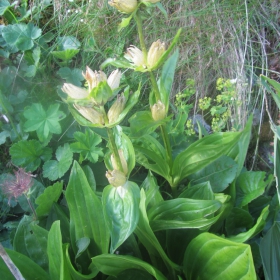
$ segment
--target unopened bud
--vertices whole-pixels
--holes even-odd
[[[144,66],[142,67],[146,68],[146,65],[143,52],[135,46],[131,45],[127,50],[126,55],[125,53],[124,57],[131,62],[136,66]]]
[[[110,184],[115,187],[123,186],[126,183],[127,179],[124,173],[118,170],[114,170],[112,171],[108,171],[106,172],[106,176]]]
[[[147,61],[149,69],[150,68],[151,68],[156,65],[156,64],[159,60],[163,54],[166,50],[165,48],[165,44],[163,41],[163,43],[159,40],[155,41],[157,42],[153,42],[148,52]]]
[[[118,95],[116,100],[110,108],[107,114],[108,118],[109,124],[116,122],[120,114],[123,110],[125,108],[126,100],[125,96],[122,94],[123,95]]]
[[[81,88],[69,83],[64,83],[64,84],[62,88],[63,93],[64,92],[72,98],[75,99],[81,99],[86,98],[89,94],[85,89]]]
[[[128,171],[128,168],[126,160],[123,153],[123,150],[119,149],[121,150],[118,150],[119,155],[122,167],[123,170],[122,170],[125,175],[127,175]],[[111,158],[112,166],[114,170],[119,170],[117,162],[114,155],[112,153]]]
[[[120,70],[117,69],[113,71],[108,78],[107,82],[111,89],[113,90],[119,87],[120,83],[121,76],[122,74]]]
[[[104,119],[102,113],[101,113],[94,109],[90,107],[81,106],[77,104],[74,104],[74,108],[84,117],[92,123],[95,124],[99,124],[103,125],[104,123]]]
[[[157,103],[154,104],[151,108],[152,116],[155,121],[158,121],[164,119],[166,115],[165,109],[165,105],[159,100],[158,99]]]
[[[137,6],[137,0],[111,0],[108,4],[113,7],[114,7],[121,12],[129,14],[136,10]]]

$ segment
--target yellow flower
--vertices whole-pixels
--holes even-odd
[[[143,52],[135,46],[133,45],[131,45],[127,50],[126,55],[125,53],[124,57],[131,62],[136,66],[141,66],[145,68],[146,68],[146,65]]]
[[[113,90],[119,87],[120,83],[121,76],[122,74],[120,70],[117,69],[113,71],[110,75],[107,80],[107,82],[111,89]]]
[[[99,83],[103,81],[107,81],[107,77],[105,73],[101,71],[94,71],[87,66],[86,69],[86,73],[82,73],[85,79],[87,80],[89,88],[89,92],[94,88],[98,86]]]
[[[157,103],[154,104],[151,108],[152,116],[155,121],[158,121],[164,119],[166,115],[165,109],[165,105],[159,100],[158,99]]]
[[[153,42],[148,52],[147,60],[148,66],[148,68],[153,68],[166,50],[164,41],[163,43],[159,40],[155,41],[157,42]]]
[[[110,184],[115,187],[123,186],[126,183],[127,179],[124,173],[118,170],[114,170],[112,171],[107,171],[105,176],[106,176]]]
[[[123,150],[119,149],[121,150],[118,150],[118,151],[120,157],[121,163],[123,170],[123,172],[126,176],[128,172],[128,168],[126,160],[123,153]],[[112,166],[114,170],[118,170],[118,167],[117,162],[113,154],[112,153],[111,158]]]
[[[73,104],[74,107],[81,115],[94,124],[98,124],[103,125],[104,123],[104,119],[102,113],[101,113],[94,109],[90,107],[81,106],[77,104]]]
[[[136,10],[137,6],[137,0],[111,0],[108,4],[113,7],[114,7],[121,12],[129,14]]]
[[[107,114],[109,122],[109,124],[116,122],[120,114],[123,110],[125,108],[126,100],[126,99],[123,94],[122,95],[118,95],[116,100],[110,108]]]

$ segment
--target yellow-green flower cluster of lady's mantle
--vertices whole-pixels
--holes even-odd
[[[123,92],[122,94],[115,96],[120,84],[121,72],[118,70],[113,71],[108,78],[104,72],[100,71],[94,71],[87,67],[86,73],[82,73],[88,84],[88,89],[78,87],[69,83],[64,83],[62,90],[64,92],[68,95],[67,102],[69,103],[71,111],[78,122],[83,125],[89,125],[89,122],[83,122],[81,116],[91,123],[91,126],[104,127],[111,127],[120,122],[119,117],[125,108],[127,101],[129,95],[125,96]],[[117,98],[106,113],[104,106],[107,102],[115,97]]]

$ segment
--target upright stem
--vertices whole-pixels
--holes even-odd
[[[135,19],[137,26],[138,34],[140,42],[141,49],[144,55],[145,61],[147,57],[147,51],[146,47],[143,33],[143,29],[142,20],[138,13],[138,11],[135,15]]]
[[[30,208],[32,211],[34,215],[35,220],[37,220],[37,215],[35,210],[30,200],[27,196],[26,194],[25,196],[26,198]]]
[[[150,71],[149,74],[150,72],[150,78],[153,89],[155,94],[156,100],[157,101],[161,100],[160,96],[160,92],[157,84],[156,79],[153,72]]]
[[[118,149],[116,145],[113,133],[112,128],[107,128],[107,130],[109,142],[110,147],[112,151],[118,167],[118,171],[119,170],[123,172],[123,168],[121,162],[121,160],[119,154]]]

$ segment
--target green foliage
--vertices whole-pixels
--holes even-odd
[[[70,148],[69,144],[64,144],[64,146],[59,146],[56,151],[56,159],[58,160],[49,160],[44,163],[43,168],[43,176],[48,178],[53,181],[58,179],[59,178],[60,178],[67,172],[70,167],[72,163],[73,158],[73,154]]]

